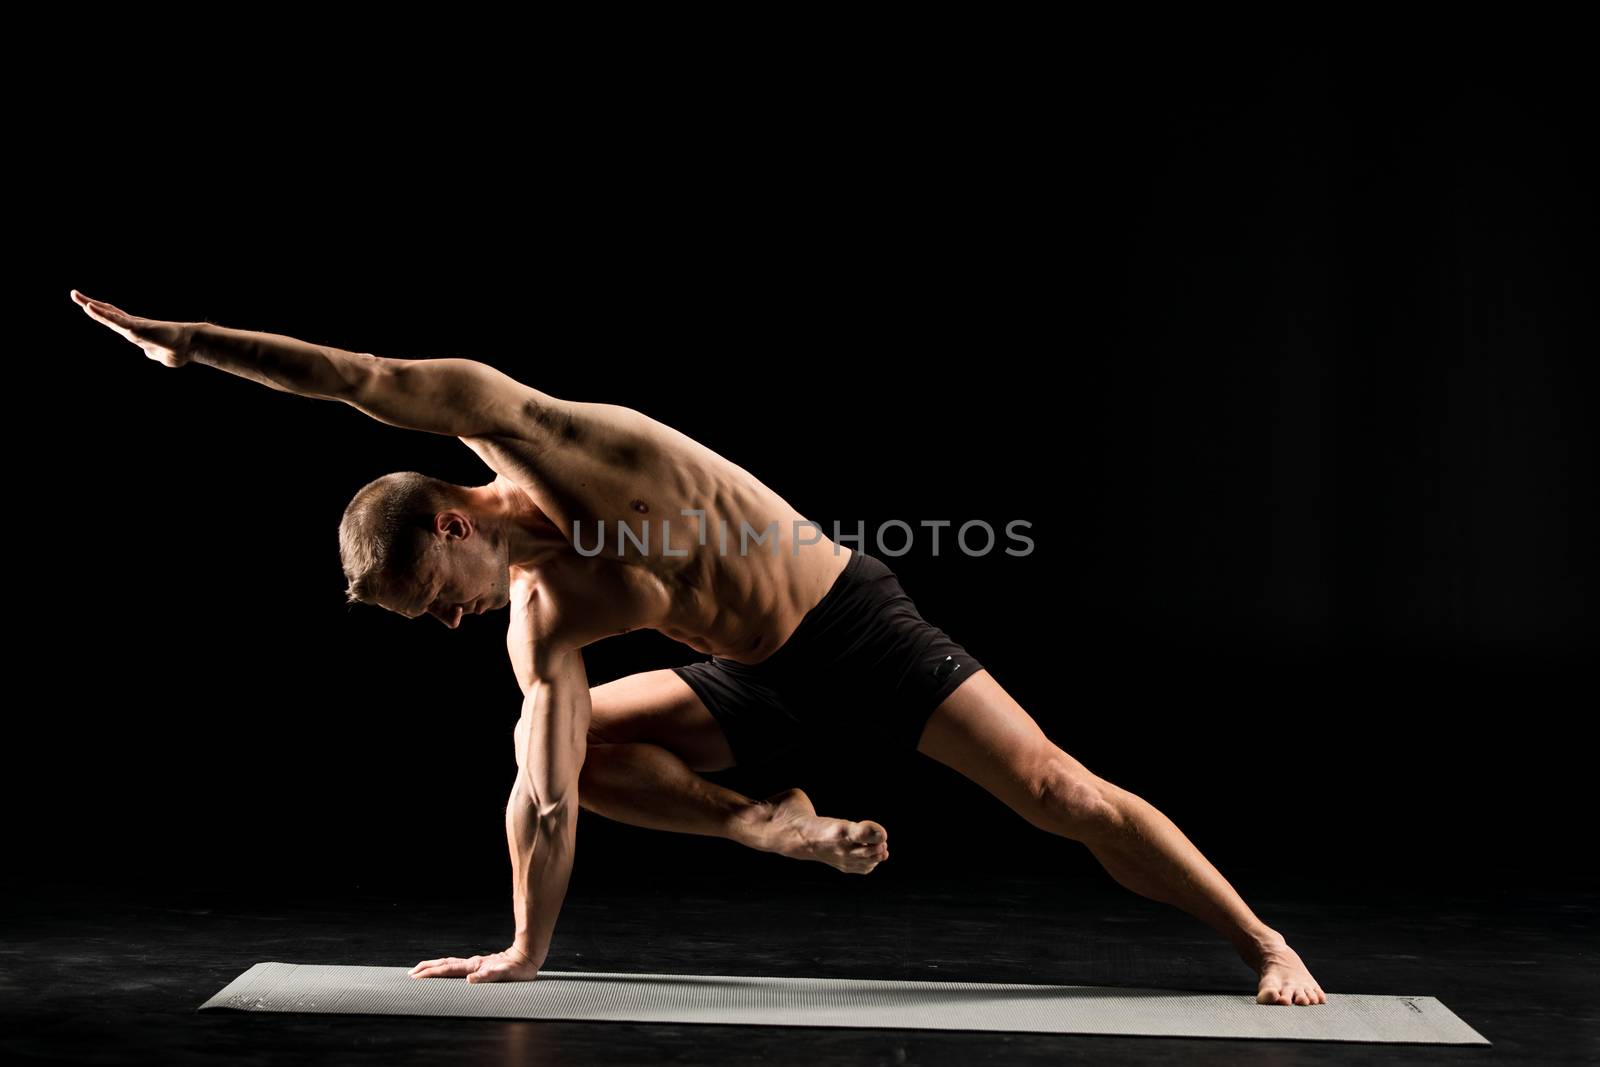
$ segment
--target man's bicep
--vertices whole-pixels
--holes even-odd
[[[464,358],[402,359],[371,357],[364,372],[341,399],[379,421],[395,426],[456,437],[514,434],[529,425],[538,425],[540,414],[554,404],[555,400],[485,363]]]
[[[590,693],[581,650],[574,648],[541,650],[536,656],[532,683],[527,692],[517,730],[519,772],[534,807],[542,817],[564,812],[575,813],[579,777],[586,752],[591,713]]]

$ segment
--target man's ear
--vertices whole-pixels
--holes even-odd
[[[472,531],[472,525],[469,519],[460,512],[451,511],[437,513],[435,526],[436,530],[448,538],[465,539]]]

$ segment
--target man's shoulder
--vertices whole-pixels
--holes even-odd
[[[673,595],[667,582],[650,569],[630,562],[570,553],[558,554],[535,568],[514,570],[510,593],[514,624],[519,616],[525,620],[531,639],[578,647],[637,629],[657,629],[670,612]]]

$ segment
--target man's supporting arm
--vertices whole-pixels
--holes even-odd
[[[533,676],[523,702],[522,715],[515,732],[519,773],[506,810],[506,829],[513,870],[514,951],[540,967],[547,956],[558,915],[567,890],[575,856],[575,836],[579,810],[578,783],[586,749],[591,712],[590,695],[581,649],[573,648],[535,655]]]
[[[591,712],[590,692],[579,641],[563,635],[562,618],[529,578],[513,581],[507,644],[517,681],[524,695],[513,739],[518,772],[506,810],[505,824],[513,871],[514,942],[506,951],[464,959],[452,957],[421,961],[410,973],[414,978],[465,977],[469,982],[533,980],[544,962],[570,879],[575,853],[579,777],[586,754]]]

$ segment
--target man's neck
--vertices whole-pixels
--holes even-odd
[[[497,481],[470,489],[473,509],[480,522],[492,522],[508,540],[508,564],[514,567],[533,567],[549,559],[551,555],[570,547],[564,535],[542,510],[517,487]]]

